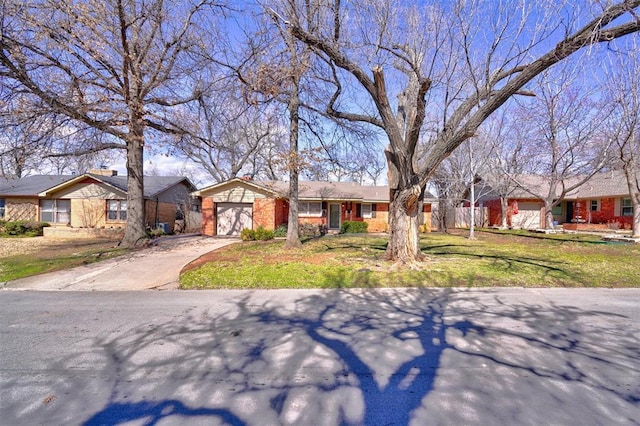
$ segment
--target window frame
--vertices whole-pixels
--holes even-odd
[[[2,198],[0,198],[0,219],[4,219],[5,218],[6,210],[6,199]]]
[[[371,203],[362,203],[361,208],[362,218],[364,218],[368,219],[373,218],[373,204]],[[366,212],[367,208],[365,206],[369,207],[368,208],[368,212]]]
[[[41,199],[39,205],[39,218],[41,222],[57,224],[70,224],[71,220],[71,204],[70,199]],[[45,219],[44,214],[51,214],[51,220]],[[51,207],[43,205],[51,203]],[[64,218],[61,221],[61,215]],[[66,214],[66,218],[62,215]]]
[[[633,203],[631,199],[632,198],[622,198],[621,201],[621,216],[633,216]],[[628,202],[628,205],[625,205],[625,202]],[[625,209],[627,209],[627,212],[625,212]]]
[[[110,199],[106,201],[106,207],[105,220],[110,223],[115,222],[126,222],[127,218],[127,209],[128,205],[126,199]],[[111,209],[111,203],[116,203],[116,210]],[[115,212],[115,218],[110,218],[110,212]],[[124,208],[122,207],[124,203]]]
[[[304,217],[322,217],[322,201],[298,201],[298,212],[299,216]],[[311,205],[317,205],[317,211],[311,209]]]
[[[595,212],[600,211],[600,200],[596,199],[592,199],[591,201],[590,199],[590,210],[591,212]]]

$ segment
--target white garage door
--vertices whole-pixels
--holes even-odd
[[[243,228],[252,228],[252,204],[230,203],[219,203],[217,206],[217,235],[239,235]]]
[[[537,229],[541,227],[541,214],[542,204],[534,202],[518,202],[518,214],[514,214],[512,217],[512,225],[524,229]]]

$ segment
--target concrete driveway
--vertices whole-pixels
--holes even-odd
[[[67,270],[43,274],[7,282],[4,286],[5,289],[40,290],[106,291],[119,290],[174,289],[178,286],[179,274],[183,267],[192,261],[209,252],[238,241],[237,239],[223,239],[193,235],[179,235],[159,239],[151,247],[139,250],[124,256]]]

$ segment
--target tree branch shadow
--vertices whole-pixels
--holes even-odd
[[[85,417],[84,425],[119,424],[136,421],[149,425],[170,421],[183,423],[195,418],[215,424],[324,424],[331,425],[515,423],[574,423],[586,418],[595,423],[633,423],[640,399],[640,347],[637,328],[623,329],[628,318],[602,311],[592,311],[554,304],[538,305],[492,295],[491,290],[481,292],[450,289],[363,289],[298,292],[296,300],[288,300],[281,292],[241,292],[232,307],[222,310],[199,306],[157,323],[148,323],[94,342],[94,347],[102,353],[101,376],[108,377],[108,396],[102,408]],[[216,292],[203,293],[203,301],[215,300]],[[67,358],[60,363],[67,365],[77,360]],[[563,406],[556,412],[547,408]]]

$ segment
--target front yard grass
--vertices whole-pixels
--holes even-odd
[[[596,236],[568,236],[477,232],[477,240],[468,240],[461,231],[455,234],[427,233],[421,240],[422,251],[428,259],[410,268],[400,267],[383,259],[387,241],[386,237],[373,235],[338,235],[309,240],[298,250],[284,250],[282,241],[256,242],[235,244],[209,254],[207,258],[185,269],[180,281],[183,289],[357,288],[366,287],[484,287],[488,286],[555,287],[640,287],[640,246],[628,244],[605,244]]]
[[[22,253],[0,257],[0,282],[4,282],[25,277],[58,270],[62,270],[103,260],[118,256],[126,253],[128,249],[116,247],[116,243],[111,240],[89,240],[60,241],[59,243],[43,245],[36,251],[26,250]],[[36,239],[28,238],[22,238],[18,240],[28,244],[30,240],[35,244]],[[0,245],[9,241],[19,239],[12,239],[0,238]]]

